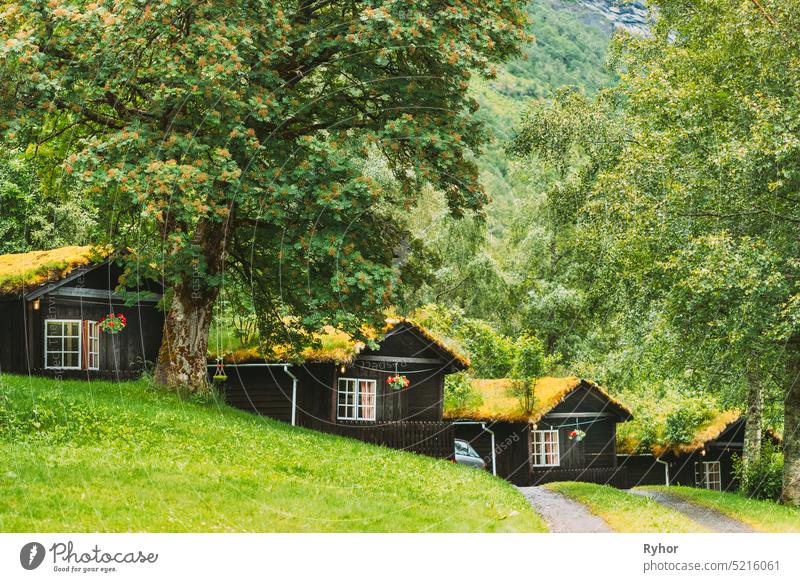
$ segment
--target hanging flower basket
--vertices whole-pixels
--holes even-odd
[[[212,380],[214,384],[221,384],[227,381],[228,378],[226,373],[222,359],[218,357],[215,370]]]
[[[569,439],[576,442],[580,442],[581,441],[585,438],[586,434],[585,432],[579,429],[575,429],[569,433]]]
[[[409,379],[403,375],[396,374],[387,378],[387,384],[392,388],[396,390],[402,389],[408,387],[410,383]]]
[[[110,313],[103,317],[98,323],[99,330],[112,335],[120,332],[126,327],[127,323],[126,317],[122,314],[116,314]]]

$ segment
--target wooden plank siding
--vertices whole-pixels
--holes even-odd
[[[392,421],[380,423],[371,423],[356,421],[343,421],[332,423],[304,416],[301,425],[314,430],[325,432],[391,448],[443,459],[451,459],[454,453],[454,436],[452,423],[444,421]]]
[[[0,339],[2,346],[0,353],[0,372],[28,373],[69,378],[96,378],[125,379],[138,376],[147,363],[155,364],[163,330],[163,315],[152,301],[140,302],[128,307],[119,299],[99,299],[90,294],[95,291],[108,292],[114,290],[123,269],[114,265],[104,264],[95,267],[77,269],[70,276],[77,275],[59,289],[70,289],[75,293],[71,296],[60,296],[58,283],[50,283],[40,289],[45,293],[38,298],[38,309],[34,309],[34,301],[28,301],[21,297],[6,297],[0,303]],[[115,335],[99,333],[99,371],[45,369],[44,353],[45,322],[49,319],[65,319],[98,321],[110,312],[126,314],[127,328]],[[160,292],[160,288],[155,284],[142,290],[147,293]],[[85,335],[85,324],[81,323],[82,335]],[[85,354],[85,344],[82,348],[82,360]],[[87,291],[87,296],[80,296],[81,291]]]

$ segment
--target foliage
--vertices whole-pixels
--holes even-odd
[[[703,400],[694,400],[668,414],[665,421],[665,432],[664,436],[667,442],[671,444],[689,444],[693,439],[698,429],[714,417],[714,410]]]
[[[776,501],[780,499],[782,491],[783,470],[784,466],[782,452],[771,440],[767,440],[762,447],[761,455],[755,460],[745,466],[741,459],[738,455],[734,455],[733,464],[734,473],[739,480],[741,493],[753,498]]]
[[[496,331],[491,325],[484,321],[473,319],[467,319],[459,330],[459,334],[463,339],[463,343],[469,352],[472,363],[471,372],[475,377],[484,378],[507,378],[511,372],[514,361],[516,346],[512,339]]]
[[[184,311],[208,314],[225,274],[239,279],[255,304],[262,339],[301,345],[326,323],[357,335],[364,322],[378,323],[402,282],[405,264],[394,251],[411,237],[402,217],[428,183],[442,193],[451,214],[480,210],[486,199],[473,158],[487,138],[468,91],[471,76],[493,77],[493,63],[514,56],[525,37],[527,17],[519,0],[502,0],[489,4],[469,0],[456,7],[447,2],[341,1],[314,3],[277,2],[211,3],[178,0],[162,4],[59,2],[42,5],[19,2],[4,3],[0,23],[0,56],[6,64],[0,84],[0,128],[4,145],[46,142],[45,127],[52,121],[82,130],[63,166],[94,199],[114,246],[136,246],[125,283],[134,287],[145,278],[161,280],[174,289],[171,338],[196,351],[185,359],[196,369],[204,358],[208,315],[197,329],[179,329]],[[199,342],[185,339],[196,332]]]
[[[63,246],[87,244],[90,240],[90,231],[94,227],[93,208],[75,189],[66,187],[56,192],[49,191],[42,184],[42,170],[36,159],[17,153],[2,151],[0,155],[0,208],[4,209],[0,217],[0,254],[26,252],[32,250],[49,249]]]
[[[470,374],[475,377],[484,378],[504,378],[509,376],[513,363],[515,348],[514,340],[500,333],[488,322],[474,318],[466,317],[463,310],[434,305],[428,305],[414,312],[414,319],[433,331],[456,342],[468,355],[471,361]]]
[[[0,460],[0,531],[143,531],[147,532],[292,531],[546,531],[544,524],[514,487],[483,472],[446,462],[291,426],[230,408],[204,394],[185,399],[139,382],[66,381],[5,375],[0,377]],[[91,499],[92,511],[87,511],[86,499]]]
[[[512,392],[519,400],[523,410],[528,414],[532,412],[535,401],[535,386],[538,378],[544,375],[547,367],[547,360],[545,356],[543,342],[534,336],[523,335],[516,341],[511,372],[512,381],[511,388]]]
[[[444,400],[444,409],[450,412],[452,416],[457,417],[461,411],[471,410],[481,405],[482,400],[479,393],[472,386],[469,377],[466,372],[459,372],[445,377]]]

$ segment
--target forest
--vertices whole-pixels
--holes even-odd
[[[635,408],[635,420],[623,428],[644,452],[657,437],[679,442],[721,408],[747,411],[741,483],[746,492],[800,506],[800,52],[796,32],[800,0],[653,0],[646,33],[618,29],[582,3],[567,0],[422,2],[286,0],[235,4],[174,0],[166,3],[97,2],[0,3],[0,254],[92,243],[136,250],[123,256],[128,291],[153,278],[167,285],[165,335],[154,374],[160,383],[205,391],[207,354],[224,341],[311,346],[319,329],[329,324],[358,338],[390,313],[413,317],[458,344],[473,360],[472,377],[495,378],[571,374],[594,380]],[[448,379],[447,398],[461,403],[474,397],[463,373]],[[777,452],[762,436],[767,429],[783,436],[783,450]]]

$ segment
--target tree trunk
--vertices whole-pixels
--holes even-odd
[[[224,266],[225,222],[204,222],[198,224],[195,236],[195,244],[200,247],[202,256],[199,260],[205,265],[205,269],[196,268],[194,272],[173,288],[173,297],[164,322],[163,335],[155,371],[155,382],[173,388],[185,388],[196,393],[209,389],[207,362],[208,338],[215,303],[219,294],[219,286],[208,284],[207,276],[217,276]]]
[[[791,357],[791,362],[789,370],[789,387],[785,401],[784,418],[784,467],[782,501],[788,505],[800,506],[800,354],[797,345]]]
[[[743,454],[743,464],[745,469],[752,463],[757,461],[761,454],[762,440],[763,396],[760,376],[757,369],[753,369],[759,364],[753,362],[747,373],[747,402]]]

